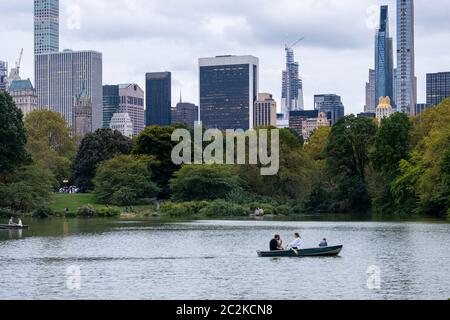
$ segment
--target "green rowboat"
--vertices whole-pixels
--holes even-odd
[[[290,250],[268,251],[258,251],[257,253],[259,257],[310,257],[331,256],[335,256],[339,255],[343,248],[341,244],[340,246],[336,246],[320,248],[314,248],[298,250]]]

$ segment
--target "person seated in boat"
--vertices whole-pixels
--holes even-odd
[[[23,224],[21,219],[19,218],[17,225],[17,226],[22,227],[23,227]]]
[[[289,247],[290,249],[299,250],[303,248],[303,243],[301,238],[299,234],[300,233],[295,233],[294,236],[294,240],[290,243]]]
[[[11,216],[9,220],[8,225],[15,225],[13,217]]]
[[[282,246],[282,241],[280,235],[275,235],[273,239],[270,242],[270,251],[273,251],[284,250]]]
[[[319,247],[324,248],[324,247],[328,247],[327,239],[325,238],[324,238],[319,245]]]

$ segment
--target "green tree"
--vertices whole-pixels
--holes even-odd
[[[134,205],[142,203],[157,196],[159,189],[156,183],[152,181],[152,173],[151,169],[152,165],[155,161],[153,157],[145,156],[123,155],[119,155],[110,160],[105,161],[98,166],[96,176],[94,180],[95,188],[95,193],[100,202],[105,204],[122,205]]]
[[[173,191],[173,200],[178,201],[209,200],[224,199],[232,193],[240,189],[240,181],[234,170],[234,168],[226,165],[206,165],[184,165],[180,170],[175,173],[174,178],[170,181],[170,186]]]
[[[71,177],[71,162],[75,156],[78,145],[78,139],[73,136],[73,132],[68,126],[63,116],[58,113],[47,110],[37,110],[28,114],[25,120],[25,125],[28,135],[27,149],[32,156],[33,160],[40,161],[52,171],[59,186],[62,181]]]
[[[375,171],[371,178],[375,179],[379,179],[381,183],[372,183],[373,186],[381,187],[382,190],[372,189],[374,200],[374,209],[381,213],[385,213],[394,214],[397,209],[395,203],[392,193],[391,186],[392,182],[396,179],[399,173],[399,165],[401,160],[409,160],[411,132],[412,126],[408,116],[403,113],[396,113],[390,117],[382,120],[381,125],[377,133],[373,149],[371,153],[371,160]]]
[[[33,209],[49,203],[54,182],[54,178],[51,172],[44,166],[42,162],[35,162],[35,163],[21,167],[13,174],[9,176],[6,183],[0,184],[0,207],[10,207],[18,211],[29,212]]]
[[[91,180],[95,177],[97,165],[102,162],[113,158],[114,156],[122,154],[128,154],[132,151],[133,144],[132,140],[122,135],[120,132],[109,129],[99,129],[93,133],[85,136],[80,145],[73,166],[73,177],[74,183],[84,191],[92,190],[94,186]]]
[[[25,145],[27,141],[27,135],[23,123],[23,115],[20,109],[16,107],[10,95],[4,92],[0,92],[0,181],[5,179],[5,175],[11,173],[22,164],[29,160],[29,156],[25,149]]]
[[[137,137],[133,153],[143,155],[152,155],[158,162],[160,164],[153,168],[154,175],[157,182],[161,189],[160,197],[165,198],[170,198],[170,192],[169,181],[173,176],[174,172],[180,169],[180,166],[175,165],[172,160],[171,155],[173,149],[179,142],[172,142],[172,134],[175,129],[179,128],[179,126],[169,126],[165,127],[155,126],[149,126]]]
[[[336,184],[334,192],[334,210],[341,212],[366,212],[370,209],[371,203],[367,188],[366,171],[369,164],[369,150],[373,144],[377,130],[376,124],[372,119],[364,118],[358,118],[352,115],[343,118],[332,128],[326,150],[326,163],[327,169]]]

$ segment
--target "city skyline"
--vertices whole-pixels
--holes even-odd
[[[206,9],[199,13],[191,9],[181,10],[183,17],[174,12],[184,8],[185,4],[174,0],[170,1],[174,9],[164,8],[161,3],[149,1],[114,1],[108,11],[116,21],[134,12],[138,13],[133,21],[127,20],[127,27],[121,24],[113,25],[101,17],[97,19],[105,3],[101,1],[94,2],[61,0],[61,22],[60,49],[71,48],[75,50],[96,50],[104,53],[104,83],[135,82],[144,88],[143,77],[144,72],[169,70],[173,75],[173,101],[177,101],[176,97],[181,87],[185,101],[198,103],[198,72],[196,66],[198,57],[226,54],[251,54],[260,58],[260,91],[272,93],[279,106],[281,101],[279,76],[285,61],[284,44],[291,43],[300,36],[305,36],[305,40],[296,48],[296,59],[301,62],[304,85],[305,109],[312,109],[314,94],[335,93],[342,97],[347,113],[360,113],[365,105],[364,85],[367,80],[367,69],[373,67],[373,34],[377,24],[371,26],[371,20],[378,21],[378,12],[373,19],[370,12],[371,7],[388,4],[391,12],[395,12],[396,1],[344,1],[337,3],[321,1],[315,6],[316,1],[287,1],[282,4],[266,3],[262,6],[252,7],[253,1],[248,1],[237,9],[220,1],[210,5],[204,1],[194,1],[190,6],[204,5]],[[422,0],[416,0],[416,74],[418,78],[418,103],[426,101],[426,73],[449,71],[450,59],[445,53],[448,45],[445,40],[449,35],[444,24],[448,23],[442,14],[450,5],[443,0],[431,8]],[[24,78],[31,78],[34,84],[33,65],[33,8],[32,3],[0,3],[0,16],[8,26],[0,32],[0,41],[7,44],[0,54],[0,60],[8,60],[10,67],[16,59],[21,47],[26,48],[21,73]],[[81,28],[67,26],[77,5],[81,10]],[[153,31],[143,17],[144,13],[155,15],[158,28]],[[167,18],[186,23],[186,27],[170,27]],[[300,22],[280,17],[280,12],[299,17]],[[391,16],[391,30],[395,30],[396,19]],[[276,4],[280,10],[271,10]],[[270,31],[265,25],[272,25]],[[266,19],[257,20],[264,15]],[[124,11],[125,4],[129,4]]]

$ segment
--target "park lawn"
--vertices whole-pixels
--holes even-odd
[[[84,194],[56,194],[52,195],[52,200],[49,206],[49,208],[56,212],[63,212],[65,208],[68,208],[70,212],[76,212],[80,207],[89,205],[96,209],[102,208],[106,208],[106,205],[98,203],[94,194],[90,193]],[[137,205],[132,207],[133,209],[139,211],[144,211],[155,207],[152,205]],[[118,208],[124,211],[127,209],[125,207],[109,206],[113,208]]]
[[[95,208],[100,208],[105,206],[98,203],[97,202],[94,194],[54,194],[52,197],[52,201],[49,206],[49,208],[57,212],[63,212],[66,207],[72,212],[77,211],[80,207],[84,206],[89,205]]]

